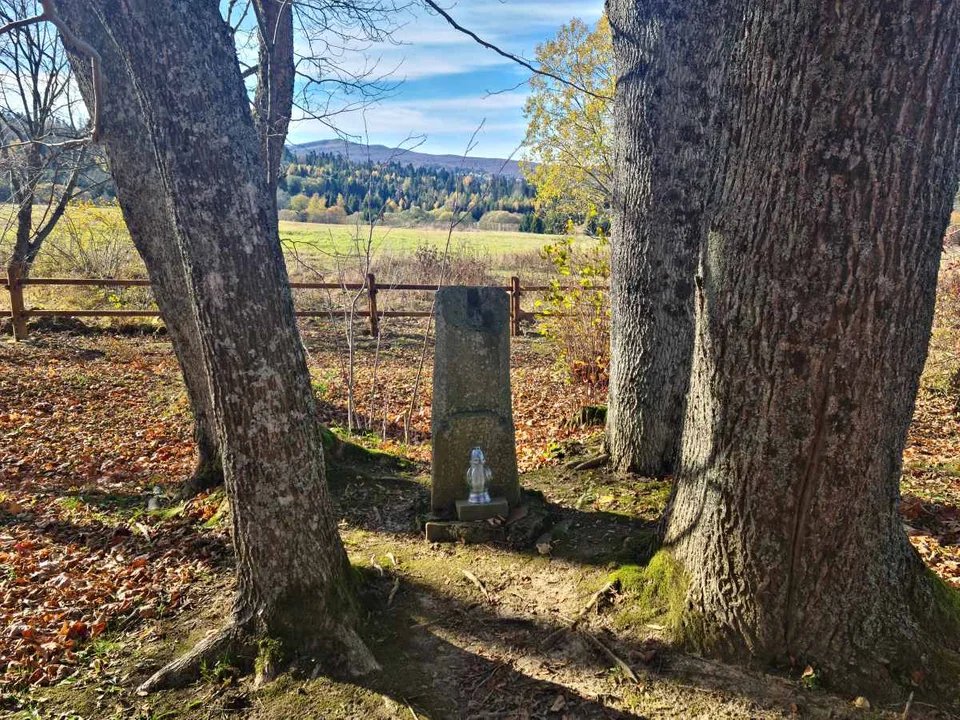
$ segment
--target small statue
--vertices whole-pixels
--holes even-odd
[[[492,475],[492,470],[486,467],[483,451],[480,447],[476,447],[471,450],[470,465],[466,472],[466,481],[470,491],[468,503],[473,504],[487,504],[492,502],[489,493],[490,482]]]

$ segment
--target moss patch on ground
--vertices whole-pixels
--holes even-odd
[[[618,582],[625,599],[624,606],[615,617],[615,627],[636,630],[648,625],[660,627],[674,640],[679,640],[684,621],[688,580],[682,565],[666,550],[659,550],[650,560],[646,566],[630,565],[623,566],[610,575],[610,579]]]

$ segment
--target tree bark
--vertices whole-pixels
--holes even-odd
[[[203,367],[198,332],[186,298],[187,281],[160,198],[163,189],[142,115],[135,98],[133,84],[115,48],[105,39],[103,26],[92,15],[75,18],[84,38],[95,38],[103,63],[102,72],[109,80],[101,98],[101,123],[112,128],[104,142],[124,218],[134,243],[147,268],[154,294],[179,362],[194,419],[194,438],[199,456],[193,474],[180,489],[185,496],[223,485],[222,463],[213,420],[210,391]],[[266,174],[274,199],[291,112],[295,82],[292,3],[255,1],[254,7],[260,32],[260,48],[257,89],[254,100],[254,118],[264,155]],[[93,95],[89,64],[85,56],[72,64],[86,102],[92,107]]]
[[[110,168],[124,220],[136,248],[145,264],[157,305],[169,334],[182,374],[194,421],[194,437],[199,459],[192,476],[185,481],[182,492],[189,495],[223,484],[223,474],[209,385],[204,366],[197,322],[188,298],[188,280],[177,247],[174,227],[143,112],[139,105],[134,86],[123,60],[100,20],[84,8],[70,5],[59,11],[76,30],[77,34],[96,48],[101,56],[101,68],[104,78],[102,93],[99,99],[103,132],[102,143]],[[93,91],[89,59],[84,55],[70,55],[80,90],[88,107],[93,107]]]
[[[666,518],[665,545],[684,567],[689,583],[685,635],[696,647],[725,656],[800,668],[810,664],[836,686],[896,693],[900,682],[957,683],[958,615],[944,608],[943,595],[906,538],[898,512],[901,459],[930,335],[942,238],[957,184],[960,90],[956,50],[960,36],[960,1],[933,0],[838,3],[828,0],[804,0],[790,5],[751,3],[735,33],[746,40],[729,56],[731,115],[725,125],[725,162],[710,212],[710,231],[701,255],[696,297],[696,342],[679,481]]]
[[[273,0],[254,0],[253,4],[259,31],[259,56],[253,114],[259,136],[265,164],[266,178],[274,194],[274,204],[293,103],[296,76],[294,58],[293,17],[293,2],[277,2]]]
[[[186,271],[189,301],[200,332],[202,355],[211,390],[231,512],[238,570],[232,625],[246,635],[279,639],[287,652],[359,673],[376,668],[376,663],[353,629],[355,619],[349,564],[339,536],[325,479],[321,436],[305,358],[293,312],[293,303],[279,242],[277,219],[229,28],[220,17],[217,2],[86,0],[71,4],[98,17],[129,70],[150,137],[177,246]],[[152,690],[174,677],[162,672],[145,686]],[[184,677],[179,663],[175,677]]]
[[[703,232],[709,99],[705,79],[708,58],[705,32],[718,4],[701,2],[614,0],[608,3],[617,78],[614,102],[615,173],[611,243],[611,353],[607,437],[612,462],[617,469],[654,477],[671,474],[678,456],[693,346],[693,286],[698,248]]]

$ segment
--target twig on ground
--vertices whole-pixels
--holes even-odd
[[[400,584],[400,580],[399,576],[396,576],[391,590],[389,594],[387,603],[387,607],[390,607],[392,604],[396,594],[398,592]]]
[[[914,697],[914,693],[912,690],[907,701],[902,715],[900,720],[908,720],[910,711],[913,703]]]
[[[475,686],[471,694],[471,701],[473,698],[483,685],[484,685],[500,670],[505,667],[505,663],[500,663],[495,666],[493,670],[486,674],[484,678]]]
[[[461,610],[457,610],[442,617],[415,624],[410,626],[410,629],[414,629],[423,628],[452,619],[460,615],[465,615],[482,604],[474,602],[467,605],[465,609]]]
[[[597,468],[606,464],[610,458],[609,454],[604,453],[577,464],[572,468],[575,471],[583,471]]]
[[[595,593],[581,611],[565,626],[558,629],[549,635],[541,644],[541,648],[546,649],[552,646],[560,636],[569,631],[574,630],[577,626],[598,603],[601,598],[614,591],[619,587],[619,581],[614,580],[608,582]]]
[[[581,634],[589,640],[623,671],[632,682],[638,683],[639,679],[627,663],[617,655],[606,645],[589,633],[581,631]]]
[[[488,601],[493,601],[489,593],[481,581],[472,573],[469,570],[463,569],[461,571],[465,577],[473,583],[482,593]]]

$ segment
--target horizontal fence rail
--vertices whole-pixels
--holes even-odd
[[[10,295],[10,312],[15,340],[27,338],[27,320],[31,318],[58,317],[152,318],[162,316],[156,310],[110,310],[26,309],[23,288],[30,286],[142,287],[151,287],[151,281],[144,279],[83,278],[40,278],[24,277],[20,266],[10,265],[5,278],[0,277],[0,287],[6,287]],[[379,334],[379,321],[383,318],[414,318],[431,317],[433,311],[377,311],[377,294],[386,291],[419,291],[435,293],[444,286],[402,283],[378,284],[374,273],[369,273],[364,283],[347,283],[291,282],[290,287],[295,290],[335,290],[365,292],[367,299],[366,313],[372,336]],[[508,292],[510,296],[510,329],[512,335],[519,335],[521,321],[546,313],[522,310],[520,297],[526,292],[539,292],[552,290],[554,286],[546,285],[524,286],[518,276],[512,276],[509,285],[495,286]],[[296,317],[327,317],[338,314],[341,310],[295,310]],[[590,289],[605,291],[606,287],[596,286]]]

